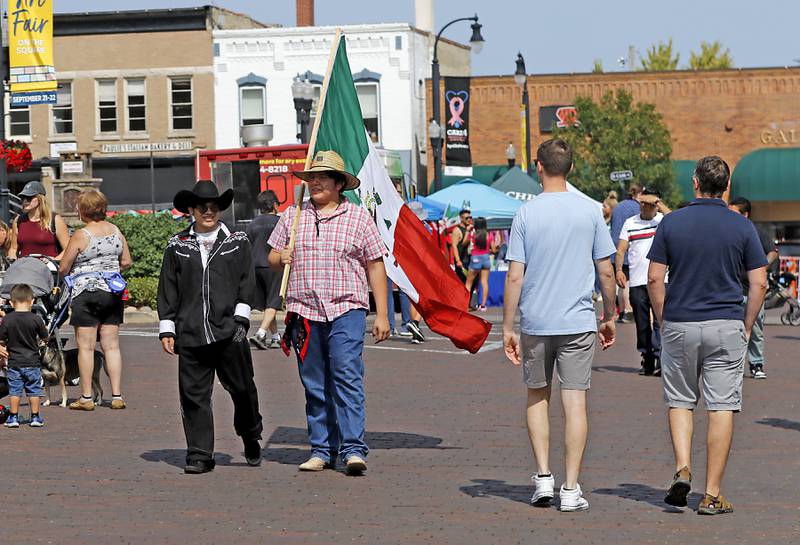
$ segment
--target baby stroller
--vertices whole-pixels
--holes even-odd
[[[5,272],[0,282],[0,298],[10,302],[12,288],[18,284],[28,284],[33,291],[34,301],[31,311],[39,315],[47,327],[51,337],[66,320],[68,314],[69,294],[60,283],[58,272],[58,263],[50,257],[37,255],[32,255],[15,260]],[[4,305],[3,309],[6,313],[14,310],[10,305]]]
[[[788,289],[791,284],[796,281],[796,275],[786,272],[780,274],[776,272],[772,272],[768,274],[768,288],[764,303],[765,309],[782,308],[785,304],[788,305],[788,309],[780,315],[781,323],[785,325],[800,326],[800,304],[797,299],[792,296]]]

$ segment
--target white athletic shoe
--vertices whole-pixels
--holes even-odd
[[[554,478],[552,474],[548,476],[540,476],[536,473],[530,478],[536,488],[530,501],[531,505],[539,507],[549,507],[550,503],[554,496]]]
[[[563,484],[560,489],[560,510],[564,512],[584,511],[589,509],[589,502],[583,497],[580,485],[578,484],[574,490],[566,490]]]

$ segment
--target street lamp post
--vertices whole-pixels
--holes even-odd
[[[432,72],[432,104],[433,120],[441,131],[440,106],[439,90],[440,82],[440,74],[438,56],[438,44],[443,32],[454,23],[462,21],[473,21],[472,27],[472,35],[470,39],[471,48],[476,54],[481,51],[484,41],[480,31],[482,26],[478,22],[477,14],[472,17],[454,19],[442,27],[436,36],[433,49]],[[434,145],[434,192],[441,189],[442,180],[441,147],[443,139],[440,137]]]
[[[525,166],[527,174],[532,177],[533,173],[531,156],[530,129],[530,110],[529,97],[527,85],[527,75],[524,58],[519,52],[516,61],[516,70],[514,76],[515,81],[522,91],[522,102],[524,106],[525,126]]]
[[[297,138],[304,144],[308,143],[308,128],[313,100],[314,87],[307,79],[303,80],[298,74],[291,86],[292,95],[297,116],[298,131]]]
[[[442,134],[443,132],[441,127],[435,119],[431,119],[428,129],[429,136],[433,152],[435,168],[440,168],[441,166]],[[435,181],[434,188],[434,192],[435,192],[442,188],[440,183],[437,185]],[[435,177],[437,171],[435,171]]]

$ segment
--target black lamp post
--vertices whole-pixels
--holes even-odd
[[[441,157],[443,133],[444,132],[438,123],[435,119],[431,119],[428,128],[428,132],[433,152],[435,169],[441,169]],[[434,192],[435,192],[441,189],[441,180],[439,177],[439,184],[436,183],[438,170],[435,170],[434,187]]]
[[[313,101],[314,86],[307,80],[302,80],[299,75],[294,80],[291,88],[295,108],[297,116],[297,122],[299,129],[297,136],[301,143],[306,144],[309,138],[308,132],[308,128]]]
[[[448,27],[457,22],[464,21],[473,21],[472,27],[472,35],[470,39],[471,50],[477,54],[481,51],[484,41],[480,31],[482,26],[478,22],[477,14],[472,17],[460,18],[453,20],[448,23],[440,30],[436,36],[433,49],[432,72],[432,107],[433,117],[431,125],[435,122],[441,131],[440,106],[439,90],[440,82],[440,76],[438,56],[438,44],[442,34]],[[442,139],[441,134],[436,143],[431,139],[434,150],[434,191],[440,191],[442,183],[442,172],[441,153]]]
[[[527,174],[532,177],[533,174],[531,154],[530,131],[530,111],[529,96],[527,86],[527,76],[524,59],[520,51],[517,56],[516,63],[516,70],[514,76],[515,81],[522,91],[522,102],[524,106],[525,126],[525,166]]]

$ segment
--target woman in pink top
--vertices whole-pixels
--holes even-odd
[[[471,248],[471,255],[466,282],[465,284],[467,291],[471,293],[472,287],[476,277],[480,272],[480,281],[482,289],[481,303],[478,308],[481,312],[486,311],[486,303],[488,295],[488,282],[491,265],[490,254],[496,251],[496,244],[494,234],[488,231],[486,219],[482,217],[479,217],[474,219],[474,228],[468,235]]]

